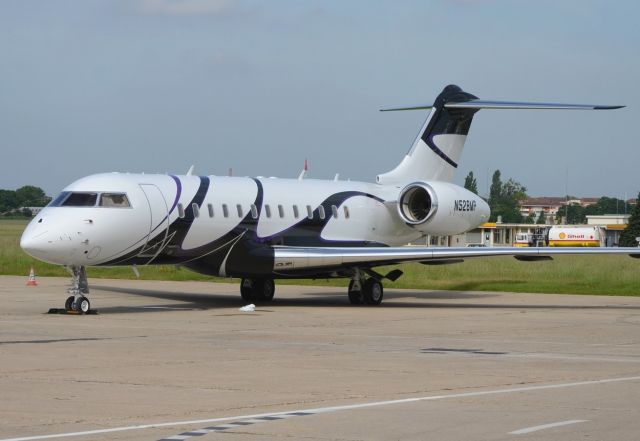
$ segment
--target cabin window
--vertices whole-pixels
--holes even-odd
[[[258,218],[258,214],[257,207],[254,205],[256,204],[251,204],[250,208],[253,219],[257,219]]]
[[[95,206],[97,201],[97,193],[70,193],[68,197],[61,204],[61,206],[78,207],[86,207]]]
[[[192,209],[194,217],[199,217],[199,207],[197,203],[193,203],[192,205]]]
[[[227,204],[222,204],[223,217],[224,216],[226,219],[229,215],[229,213]]]
[[[178,203],[177,207],[178,209],[178,214],[179,218],[183,218],[185,217],[185,213],[184,208],[182,204],[183,203]]]
[[[350,215],[348,207],[346,205],[344,206],[343,207],[344,215],[345,219],[349,219]]]
[[[105,207],[130,208],[130,204],[126,194],[122,193],[103,193],[100,197],[100,206]]]
[[[243,217],[243,210],[241,204],[238,204],[236,205],[238,217],[241,218]]]
[[[299,212],[298,207],[297,205],[293,205],[293,212],[294,218],[298,219],[299,217]]]
[[[279,217],[282,218],[284,217],[284,209],[282,205],[278,205],[278,209]]]
[[[336,218],[338,218],[338,210],[336,206],[334,205],[332,205],[331,208],[333,217]]]
[[[269,205],[267,203],[264,208],[265,208],[265,212],[268,219],[269,218],[271,217],[271,210]]]
[[[313,219],[313,211],[310,205],[307,205],[306,207],[307,211],[307,215],[308,219]]]
[[[326,219],[325,218],[325,213],[324,206],[320,205],[318,208],[319,214],[319,218],[322,220]]]
[[[207,204],[208,212],[210,218],[212,218],[214,217],[214,213],[213,206],[212,204]]]

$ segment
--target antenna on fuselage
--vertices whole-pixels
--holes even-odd
[[[187,172],[186,176],[191,176],[194,170],[194,165],[191,165],[191,166]]]
[[[308,162],[306,158],[305,157],[303,169],[300,173],[298,177],[298,180],[301,180],[305,178],[307,174],[308,170]]]

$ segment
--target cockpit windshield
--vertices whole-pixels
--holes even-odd
[[[64,191],[49,204],[50,207],[93,207],[97,206],[111,208],[130,208],[131,206],[128,198],[125,193],[109,193],[87,192],[74,192]]]
[[[98,193],[80,193],[72,192],[61,204],[61,206],[78,207],[86,207],[95,206],[97,199]]]
[[[108,207],[129,208],[130,204],[126,194],[122,193],[102,193],[100,199],[100,206],[104,207]]]

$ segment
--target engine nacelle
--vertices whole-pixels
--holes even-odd
[[[431,182],[414,182],[404,187],[400,192],[397,205],[399,216],[407,224],[424,233],[438,235],[448,235],[459,234],[474,228],[489,220],[490,210],[487,203],[477,195],[459,186],[444,182],[435,181]]]

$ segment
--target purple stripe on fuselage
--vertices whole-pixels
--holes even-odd
[[[181,196],[182,188],[181,182],[178,177],[174,175],[170,175],[174,180],[176,183],[177,189],[175,199],[171,208],[169,211],[168,215],[170,215],[176,207],[178,203],[180,196]]]
[[[164,224],[164,222],[168,220],[170,215],[176,207],[180,198],[182,189],[181,181],[174,175],[170,175],[176,183],[177,188],[176,193],[175,199],[171,208],[163,219],[156,226],[151,229],[149,236],[150,236],[160,227]],[[148,238],[151,239],[151,237]]]

